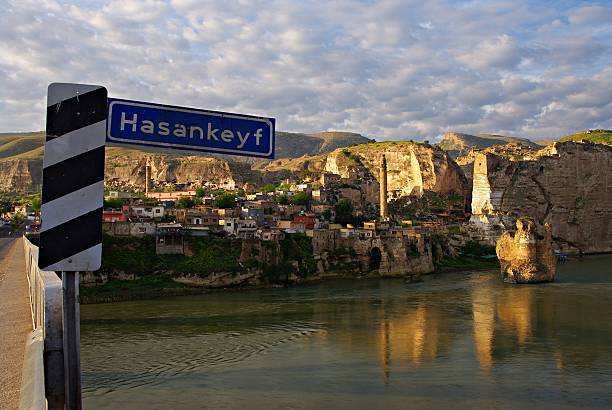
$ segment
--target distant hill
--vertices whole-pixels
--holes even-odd
[[[595,130],[589,130],[583,131],[563,137],[558,141],[581,141],[585,140],[590,141],[594,143],[598,143],[603,144],[612,145],[612,130],[597,129]]]
[[[42,147],[44,144],[44,132],[34,132],[32,133],[0,133],[0,159],[14,157],[42,157]]]
[[[346,132],[322,132],[313,134],[291,133],[278,131],[276,135],[276,158],[294,158],[306,155],[317,155],[333,151],[337,148],[369,142],[369,139],[358,134]],[[44,131],[28,133],[0,133],[0,160],[14,157],[31,159],[42,158],[44,141]],[[233,156],[202,154],[202,156],[213,156],[233,161],[253,163],[262,161],[261,159],[237,157]],[[124,155],[137,150],[117,147],[108,148],[108,156]]]
[[[482,134],[474,135],[452,132],[446,132],[438,145],[444,150],[449,152],[454,157],[460,154],[465,153],[472,148],[486,148],[495,145],[503,145],[509,143],[517,143],[532,148],[541,148],[541,145],[525,138],[512,137],[493,134]]]

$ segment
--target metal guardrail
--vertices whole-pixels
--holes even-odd
[[[38,267],[38,248],[24,236],[24,250],[31,308],[34,331],[29,335],[26,347],[20,409],[63,409],[65,402],[65,393],[63,333],[63,298],[62,281],[55,272],[41,271]],[[41,354],[42,361],[36,358]],[[46,407],[44,406],[46,397]]]

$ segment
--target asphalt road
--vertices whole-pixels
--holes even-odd
[[[0,238],[0,409],[17,409],[19,404],[19,397],[25,344],[27,335],[32,329],[27,280],[25,273],[25,263],[23,251],[23,242],[19,237],[8,238]]]

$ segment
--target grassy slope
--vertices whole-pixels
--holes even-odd
[[[566,141],[578,141],[587,140],[596,143],[612,145],[612,130],[594,130],[589,132],[587,131],[583,131],[563,137],[559,141],[563,142]]]
[[[17,135],[4,135],[0,136],[0,159],[8,158],[17,156],[36,157],[39,151],[42,156],[42,147],[44,143],[44,133],[32,133],[23,136]],[[28,153],[32,153],[32,155],[28,155]]]

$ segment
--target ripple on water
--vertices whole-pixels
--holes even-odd
[[[105,394],[119,388],[123,389],[158,384],[170,378],[193,373],[205,368],[212,368],[230,365],[244,361],[254,356],[264,354],[270,349],[325,330],[320,325],[310,322],[291,322],[280,325],[262,326],[241,331],[224,332],[195,335],[156,335],[130,334],[129,338],[106,340],[96,339],[94,343],[83,344],[82,349],[84,353],[82,360],[83,365],[83,392],[88,393]]]

